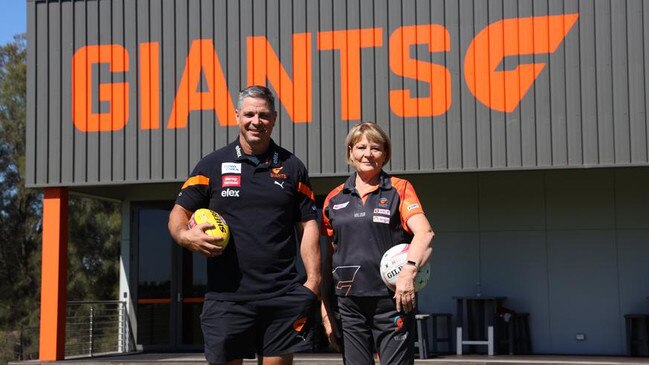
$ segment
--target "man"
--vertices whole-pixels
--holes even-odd
[[[306,169],[297,157],[274,143],[271,134],[277,118],[273,95],[266,87],[252,86],[240,91],[236,114],[240,134],[234,142],[204,157],[197,165],[183,186],[169,217],[169,232],[179,245],[207,257],[208,283],[201,320],[204,337],[206,358],[210,364],[241,364],[244,358],[252,358],[257,352],[265,365],[292,364],[293,353],[311,348],[312,317],[317,305],[320,281],[320,249],[315,204]],[[225,249],[219,246],[220,238],[208,236],[204,231],[213,228],[211,224],[200,224],[188,230],[187,223],[193,211],[205,206],[219,213],[230,227],[231,237]],[[300,251],[308,279],[303,285],[299,284],[295,265],[297,236],[301,238]]]

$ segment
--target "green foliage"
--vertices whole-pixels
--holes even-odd
[[[38,319],[38,301],[40,270],[40,262],[39,251],[41,224],[40,216],[42,199],[39,191],[25,188],[25,134],[26,112],[26,43],[24,37],[16,37],[15,41],[0,48],[0,218],[0,328],[14,328],[35,323]]]
[[[0,356],[0,362],[15,358],[15,348],[20,342],[20,327],[38,324],[39,304],[40,260],[41,205],[42,197],[39,191],[25,188],[25,140],[26,106],[26,40],[20,35],[11,43],[0,47],[0,330],[0,339],[4,342]]]
[[[118,300],[119,256],[121,220],[119,204],[111,202],[86,198],[72,195],[69,202],[68,300]]]

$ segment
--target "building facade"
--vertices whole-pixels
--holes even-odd
[[[201,342],[197,320],[204,283],[204,260],[176,247],[166,231],[166,219],[180,186],[200,157],[231,142],[239,132],[233,117],[238,90],[250,84],[266,84],[276,93],[279,118],[272,138],[301,158],[308,167],[316,195],[323,196],[349,174],[343,143],[349,127],[360,121],[376,121],[389,133],[395,149],[387,171],[412,180],[436,232],[430,284],[420,294],[420,311],[454,312],[453,296],[481,293],[507,296],[507,306],[530,314],[534,353],[546,354],[625,354],[624,313],[649,311],[649,232],[649,153],[647,111],[649,9],[641,0],[487,0],[313,0],[303,1],[265,0],[224,1],[204,0],[28,0],[28,81],[27,186],[46,188],[44,250],[53,249],[57,260],[43,261],[60,278],[44,285],[44,296],[64,307],[60,257],[65,254],[65,202],[67,191],[121,200],[123,224],[120,293],[129,303],[136,343],[145,348],[192,349]],[[60,309],[43,318],[45,332],[60,333]],[[50,353],[59,356],[55,342]]]

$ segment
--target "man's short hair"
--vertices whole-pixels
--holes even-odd
[[[240,91],[237,105],[237,109],[240,110],[242,103],[245,98],[256,98],[265,100],[272,111],[276,111],[275,108],[274,97],[271,91],[267,87],[258,85],[254,85],[246,88]]]

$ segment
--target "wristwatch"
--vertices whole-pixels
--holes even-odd
[[[406,263],[406,264],[414,266],[418,271],[419,267],[419,266],[415,261],[409,260]]]

